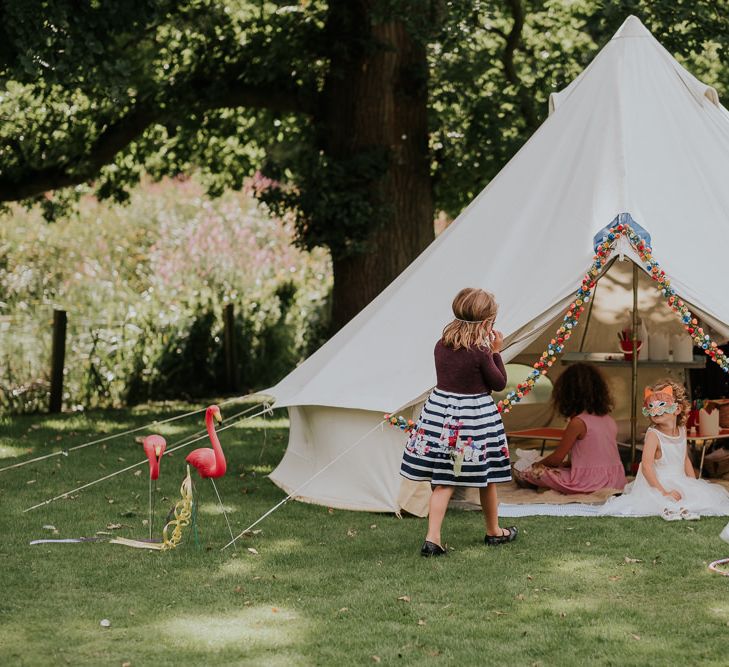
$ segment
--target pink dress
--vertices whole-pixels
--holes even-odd
[[[571,467],[547,467],[540,476],[534,476],[529,468],[522,476],[529,482],[540,487],[550,488],[566,494],[587,493],[606,488],[622,490],[627,483],[617,447],[617,426],[615,421],[610,415],[598,416],[587,413],[576,415],[585,423],[586,432],[584,437],[576,441],[570,451],[571,459]]]

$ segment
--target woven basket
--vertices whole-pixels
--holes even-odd
[[[729,428],[729,404],[726,404],[719,407],[719,422],[721,428]]]

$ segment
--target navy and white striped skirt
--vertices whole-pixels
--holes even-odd
[[[401,465],[400,475],[415,481],[429,481],[433,485],[484,487],[490,483],[511,481],[511,471],[507,440],[500,415],[490,394],[457,394],[443,391],[435,388],[428,398],[407,443]]]

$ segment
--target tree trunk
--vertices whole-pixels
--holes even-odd
[[[384,149],[388,157],[386,170],[379,179],[367,185],[368,192],[384,218],[372,221],[372,231],[367,238],[367,250],[361,254],[333,257],[334,282],[333,299],[333,331],[338,330],[358,313],[398,276],[433,239],[433,202],[428,149],[427,86],[427,64],[425,46],[411,38],[402,21],[388,20],[374,24],[371,15],[372,0],[349,0],[330,4],[329,29],[339,39],[332,49],[330,73],[323,92],[322,149],[334,158],[345,158],[366,150]]]

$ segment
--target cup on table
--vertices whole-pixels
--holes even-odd
[[[623,353],[624,360],[628,361],[632,361],[633,357],[633,344],[632,340],[621,340],[620,343],[621,349]],[[642,346],[642,341],[638,340],[636,343],[636,351],[639,358],[640,355],[640,350]]]

